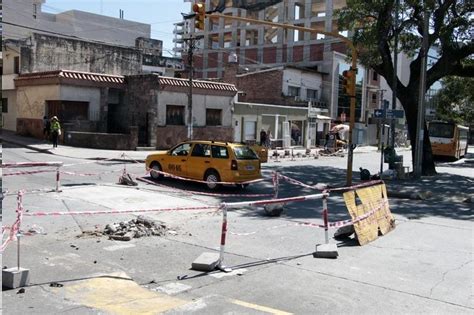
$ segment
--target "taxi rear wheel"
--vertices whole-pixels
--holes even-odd
[[[207,183],[207,187],[212,190],[219,188],[221,186],[218,184],[216,184],[216,182],[220,182],[220,177],[218,173],[214,170],[208,170],[205,175],[204,178],[204,179]]]
[[[159,163],[155,162],[153,162],[150,167],[151,169],[150,174],[153,179],[159,179],[163,177],[163,175],[159,173],[153,171],[153,170],[158,171],[162,171],[161,165]]]

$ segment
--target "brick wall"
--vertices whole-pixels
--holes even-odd
[[[33,137],[39,139],[43,139],[43,120],[41,119],[19,118],[17,118],[17,134],[22,136]]]
[[[293,49],[293,61],[295,62],[299,62],[304,61],[304,46],[294,46]]]
[[[135,150],[137,146],[138,142],[138,131],[137,127],[130,127],[130,134],[118,134],[96,133],[83,132],[71,131],[66,131],[64,134],[64,143],[69,146],[93,148],[101,149],[118,150]]]
[[[323,44],[316,44],[310,46],[310,60],[313,61],[319,61],[323,60],[324,46]]]
[[[237,78],[237,86],[239,90],[243,91],[247,94],[239,96],[239,101],[248,102],[266,103],[273,104],[271,103],[280,104],[282,100],[282,87],[283,73],[280,69],[275,71],[271,71],[249,75]]]

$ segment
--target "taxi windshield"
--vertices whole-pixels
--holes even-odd
[[[251,160],[258,159],[257,155],[255,153],[250,147],[244,146],[238,146],[233,148],[235,155],[238,160]]]

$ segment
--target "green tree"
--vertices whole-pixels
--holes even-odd
[[[437,49],[439,58],[429,63],[426,80],[426,88],[444,77],[452,75],[462,77],[474,77],[474,64],[468,61],[474,53],[474,46],[471,38],[474,31],[472,15],[474,4],[473,0],[400,0],[399,15],[399,23],[395,24],[396,19],[395,0],[347,0],[347,6],[337,12],[339,19],[338,23],[341,30],[354,30],[353,40],[358,48],[361,63],[372,68],[386,80],[390,86],[393,86],[394,69],[392,59],[395,34],[399,39],[399,50],[412,57],[409,79],[407,84],[402,83],[398,77],[396,81],[397,97],[404,109],[410,134],[413,140],[417,129],[417,118],[420,75],[422,56],[418,53],[421,47],[423,35],[423,14],[425,6],[430,18],[430,29],[428,39],[429,47]],[[428,175],[436,174],[426,123],[424,129],[422,175]],[[416,144],[412,146],[412,157],[416,149]]]
[[[474,123],[474,78],[463,78],[454,76],[450,76],[442,79],[442,87],[436,95],[436,101],[437,105],[436,112],[437,119],[448,121],[453,121],[460,124],[469,125]]]

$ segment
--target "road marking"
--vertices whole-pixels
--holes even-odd
[[[255,304],[247,302],[234,299],[232,299],[231,302],[235,304],[260,311],[278,315],[288,315],[293,314],[287,312],[268,307]]]
[[[114,245],[105,247],[102,249],[109,251],[115,251],[123,249],[136,247],[136,245],[134,244],[123,244],[119,245]]]
[[[74,284],[64,286],[65,298],[80,304],[100,310],[110,314],[155,314],[176,308],[187,303],[187,301],[148,290],[139,286],[138,284],[131,280],[127,280],[128,276],[123,273],[118,273],[109,275],[111,277],[102,277],[79,281]]]

